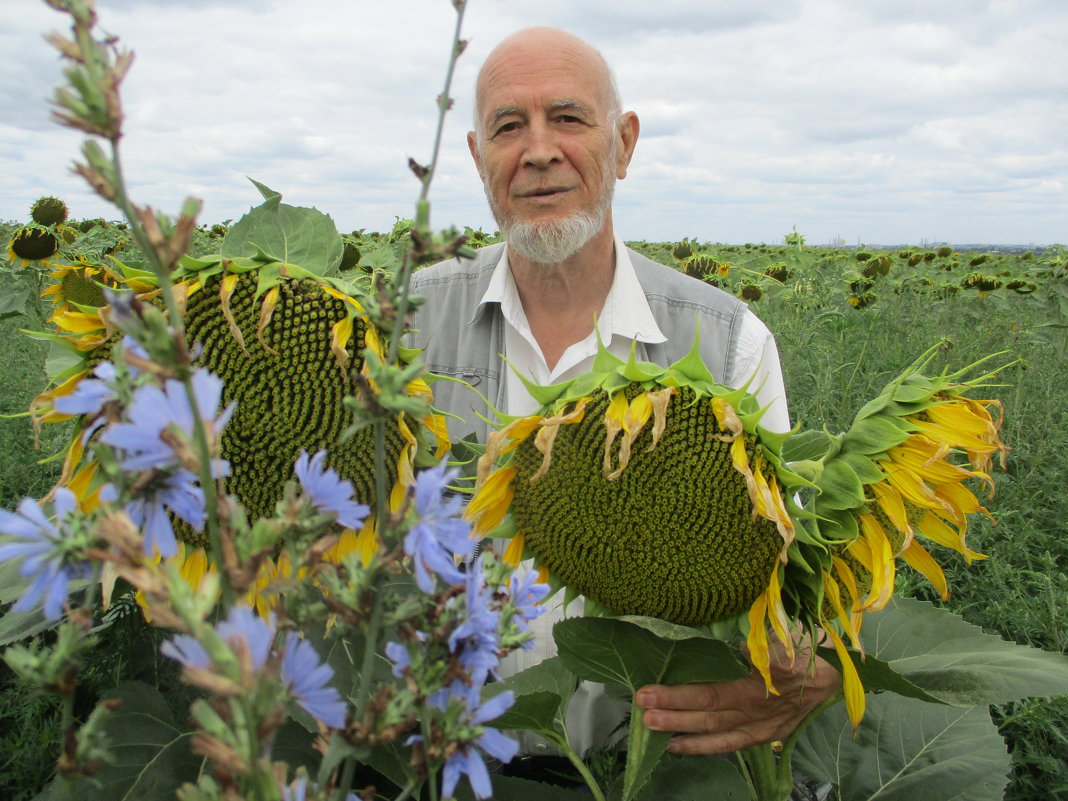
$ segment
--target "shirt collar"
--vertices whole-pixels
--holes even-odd
[[[615,270],[612,284],[598,320],[598,328],[603,341],[608,342],[613,335],[645,343],[662,343],[667,339],[656,322],[643,289],[639,282],[627,249],[621,239],[615,239]],[[507,246],[492,274],[488,287],[480,302],[480,308],[489,303],[499,303],[505,319],[518,329],[530,331],[509,266]]]

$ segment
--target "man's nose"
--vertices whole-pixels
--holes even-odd
[[[562,158],[556,137],[550,125],[544,121],[535,121],[530,124],[527,131],[526,148],[524,154],[524,163],[530,166],[541,168],[547,167]]]

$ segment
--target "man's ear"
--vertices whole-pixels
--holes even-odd
[[[618,131],[616,175],[617,179],[622,179],[626,177],[629,164],[633,155],[637,140],[639,135],[640,125],[637,115],[633,112],[627,112],[621,116],[618,126]]]
[[[470,130],[467,135],[467,141],[471,155],[475,163],[480,179],[485,180],[481,156],[478,145],[476,132]]]

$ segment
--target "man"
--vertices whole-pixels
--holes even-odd
[[[579,38],[554,28],[531,28],[508,37],[490,55],[477,76],[475,127],[467,142],[506,244],[484,248],[474,259],[445,262],[415,274],[412,291],[427,298],[413,324],[429,371],[464,379],[499,410],[514,415],[532,413],[538,406],[499,355],[537,384],[557,383],[590,368],[599,336],[611,351],[624,358],[636,342],[639,358],[667,365],[689,351],[699,324],[703,359],[718,381],[735,387],[752,377],[757,396],[770,409],[762,421],[766,427],[786,431],[789,426],[778,354],[769,331],[741,301],[626,249],[613,231],[611,203],[615,181],[625,177],[640,131],[635,113],[622,113],[611,73],[599,53]],[[773,659],[774,682],[781,695],[769,696],[758,673],[738,681],[640,689],[635,699],[651,729],[675,732],[669,750],[681,754],[725,753],[786,737],[810,710],[835,691],[840,681],[833,667],[818,660],[814,675],[804,675],[808,660],[776,666]],[[465,420],[449,429],[455,438],[474,431],[484,442],[487,427],[477,414],[487,412],[477,395],[455,381],[435,384],[436,406]],[[592,694],[585,701],[591,708],[569,717],[569,729],[580,729],[576,745],[581,752],[608,733],[595,725],[609,699]],[[553,615],[542,615],[535,652],[519,652],[534,662],[551,654]]]

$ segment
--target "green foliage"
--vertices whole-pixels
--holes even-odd
[[[342,260],[344,245],[330,217],[314,209],[282,204],[280,194],[253,180],[265,199],[264,203],[254,208],[230,228],[222,240],[220,253],[225,257],[257,257],[266,254],[276,261],[296,264],[319,276],[335,275]]]

